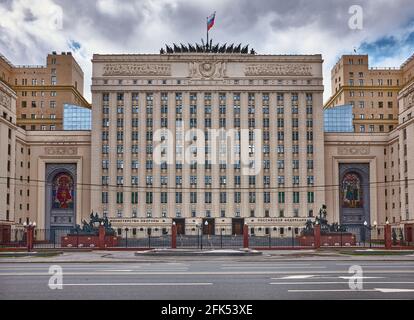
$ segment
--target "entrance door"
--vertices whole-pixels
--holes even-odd
[[[243,218],[233,218],[232,221],[232,235],[241,235],[243,234],[243,230],[244,220]]]
[[[215,233],[215,219],[213,218],[204,218],[203,221],[203,234],[208,235],[214,235]],[[206,223],[206,222],[208,222],[207,226]]]
[[[172,221],[176,223],[177,233],[179,235],[184,235],[185,233],[185,218],[176,218]]]

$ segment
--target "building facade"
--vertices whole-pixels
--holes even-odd
[[[70,52],[62,52],[60,55],[54,52],[46,57],[46,65],[35,66],[31,65],[14,65],[4,57],[0,55],[0,79],[15,91],[16,95],[16,109],[17,125],[27,131],[40,130],[63,130],[63,111],[65,103],[84,107],[90,109],[90,104],[83,98],[84,75],[82,70]]]
[[[414,82],[410,70],[411,58],[401,68],[400,87],[393,92],[392,116],[398,115],[391,131],[377,129],[352,133],[352,105],[325,110],[325,133],[322,76],[322,57],[318,55],[263,55],[243,53],[170,52],[159,54],[114,55],[94,55],[92,87],[92,130],[70,131],[44,132],[25,130],[17,125],[18,91],[6,81],[0,80],[0,142],[1,150],[8,150],[0,155],[0,225],[21,224],[26,221],[36,221],[39,229],[68,229],[88,218],[91,211],[106,215],[122,236],[126,227],[135,230],[132,237],[144,237],[150,232],[155,236],[169,232],[174,221],[180,234],[197,234],[200,225],[208,234],[238,234],[246,223],[251,234],[282,237],[300,233],[306,221],[317,215],[322,205],[327,204],[328,221],[345,225],[362,238],[365,220],[371,226],[377,224],[377,235],[381,238],[386,221],[412,238],[414,222],[414,202],[409,198],[414,192]],[[71,119],[85,118],[84,114],[70,108]],[[372,112],[382,114],[378,103],[373,103]],[[337,86],[343,97],[345,88]],[[338,99],[339,106],[349,103]]]
[[[196,233],[196,224],[208,222],[210,233],[219,233],[223,227],[226,233],[240,233],[244,222],[248,223],[254,233],[284,233],[283,229],[272,230],[274,225],[302,228],[307,218],[317,212],[325,200],[323,191],[313,187],[324,183],[323,156],[322,59],[320,55],[308,56],[268,56],[247,54],[176,53],[155,55],[93,55],[92,114],[92,156],[96,164],[92,169],[92,184],[103,186],[92,192],[92,210],[107,214],[115,226],[141,223],[139,219],[163,223],[166,228],[175,220],[181,233]],[[222,152],[219,141],[223,136],[235,141],[231,147]],[[194,153],[203,155],[217,151],[217,156],[199,161],[199,157],[193,157]],[[255,157],[254,164],[241,162],[243,153]],[[253,145],[254,134],[261,140],[260,145]],[[240,160],[229,161],[233,154]],[[240,138],[245,133],[248,139],[244,141]]]
[[[398,93],[409,81],[413,73],[414,64],[413,57],[409,58],[400,68],[369,68],[368,55],[343,55],[331,70],[331,85],[332,97],[325,103],[325,108],[329,108],[344,105],[352,105],[354,112],[354,132],[364,133],[385,132],[391,132],[398,124],[399,107],[398,104]]]

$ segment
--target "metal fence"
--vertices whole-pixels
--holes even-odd
[[[3,239],[0,243],[0,248],[22,248],[26,246],[27,245],[26,236],[26,232],[24,229],[18,228],[11,228],[9,237],[6,238],[8,239]]]
[[[356,246],[361,247],[384,247],[385,244],[384,239],[384,234],[378,235],[378,230],[376,229],[371,229],[367,227],[363,226],[347,226],[347,232],[351,233],[355,235]]]
[[[121,247],[130,248],[171,248],[171,235],[155,236],[148,235],[148,236],[144,238],[128,237],[119,238],[118,242],[116,247],[121,248]]]
[[[263,236],[258,236],[252,235],[250,236],[249,237],[249,247],[256,248],[264,248],[287,247],[291,247],[293,248],[302,246],[296,236],[276,237],[272,237],[271,235]]]
[[[69,228],[65,229],[34,229],[34,248],[61,248],[62,238],[72,233],[76,234],[73,228]]]
[[[178,234],[176,240],[176,247],[180,249],[238,249],[243,247],[243,235],[182,235]],[[40,249],[57,248],[63,248],[62,240],[68,235],[72,235],[74,244],[69,247],[76,248],[85,247],[79,239],[81,235],[76,233],[75,229],[70,228],[64,229],[36,229],[34,231],[34,248]],[[277,237],[270,235],[259,236],[253,234],[249,235],[249,247],[258,249],[275,248],[294,248],[313,247],[313,243],[303,244],[304,242],[299,240],[299,235],[292,233],[291,235],[287,234],[282,237]],[[130,237],[126,235],[117,239],[115,248],[171,248],[172,244],[171,234],[165,234],[167,235],[157,236],[148,235],[143,238],[139,238],[134,235]],[[348,227],[347,232],[354,234],[356,241],[355,246],[367,248],[384,248],[384,230],[372,229],[363,226],[361,227]],[[21,228],[11,228],[10,233],[6,240],[2,239],[0,243],[0,248],[23,248],[27,246],[27,234],[25,229]],[[406,241],[404,232],[397,228],[393,228],[392,233],[392,245],[396,247],[413,246],[413,242],[410,243]],[[331,247],[349,247],[350,245],[342,241],[342,237]],[[330,246],[322,242],[320,247],[328,247]]]

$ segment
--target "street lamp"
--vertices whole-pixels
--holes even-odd
[[[366,235],[366,230],[369,230],[370,232],[369,238],[370,244],[370,249],[372,246],[371,235],[371,231],[377,227],[377,222],[375,221],[374,220],[373,225],[368,225],[368,223],[365,219],[364,224],[365,229],[366,227],[365,232],[365,237]],[[365,241],[364,239],[364,243],[365,245]]]
[[[203,230],[201,230],[201,251],[203,248]],[[206,227],[207,232],[208,230],[208,221],[206,220],[204,224]]]
[[[24,228],[26,229],[27,245],[28,252],[30,252],[33,247],[34,229],[36,226],[36,222],[31,222],[30,220],[27,224],[26,220],[23,224]]]
[[[126,239],[125,237],[126,241],[126,249],[128,246],[128,234],[129,228],[125,228]]]

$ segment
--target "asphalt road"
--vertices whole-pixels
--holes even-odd
[[[63,279],[62,289],[50,289],[49,284],[52,275],[48,273],[50,264],[40,263],[26,263],[0,264],[0,299],[129,299],[187,300],[210,299],[216,300],[227,299],[245,299],[249,300],[266,299],[414,299],[414,261],[353,261],[317,261],[253,262],[213,258],[209,261],[142,263],[62,263]],[[356,263],[362,268],[363,274],[349,273],[349,267]],[[350,280],[354,289],[349,286]]]

